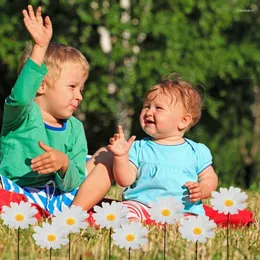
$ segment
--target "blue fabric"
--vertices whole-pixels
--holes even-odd
[[[124,190],[123,195],[123,200],[133,200],[138,201],[148,206],[150,201],[156,202],[157,198],[174,197],[181,201],[185,207],[184,209],[184,213],[205,214],[201,201],[194,203],[190,202],[187,188],[183,187],[184,184],[189,181],[196,182],[198,181],[198,174],[212,164],[212,157],[208,148],[203,144],[197,143],[185,138],[184,144],[174,145],[166,145],[158,144],[150,140],[149,137],[139,141],[135,141],[130,150],[129,159],[138,169],[137,179],[132,185]]]
[[[38,204],[41,207],[46,210],[52,215],[55,209],[61,211],[65,207],[69,207],[72,203],[78,189],[75,189],[70,192],[64,192],[58,189],[54,181],[50,181],[42,187],[21,187],[14,182],[5,177],[0,175],[0,179],[3,185],[3,189],[25,195],[29,202]]]

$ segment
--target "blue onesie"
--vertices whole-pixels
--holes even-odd
[[[150,201],[156,202],[158,198],[163,198],[171,196],[176,198],[184,204],[184,213],[205,214],[201,201],[192,204],[189,200],[189,194],[187,188],[183,187],[184,184],[189,181],[196,182],[198,181],[198,174],[212,164],[212,157],[209,149],[203,144],[186,139],[184,143],[177,145],[164,145],[156,143],[149,138],[144,139],[139,141],[135,141],[131,148],[129,156],[129,160],[137,167],[138,171],[136,180],[131,186],[126,188],[123,193],[123,200],[132,200],[140,202],[148,206]]]

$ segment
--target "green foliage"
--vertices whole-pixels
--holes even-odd
[[[91,64],[90,76],[86,84],[81,110],[87,115],[85,124],[91,154],[101,145],[105,145],[115,128],[120,119],[119,110],[125,111],[127,116],[132,119],[132,133],[141,138],[143,134],[138,124],[138,115],[142,100],[147,90],[165,75],[176,71],[191,83],[204,85],[206,100],[202,121],[187,135],[196,141],[203,142],[210,147],[214,160],[214,165],[222,183],[228,184],[236,184],[249,187],[256,179],[259,162],[259,152],[251,156],[251,169],[242,151],[241,140],[245,140],[245,147],[249,154],[254,142],[259,143],[260,135],[254,135],[256,120],[252,107],[257,103],[253,86],[259,86],[260,58],[259,42],[260,38],[259,24],[260,25],[259,7],[256,0],[227,1],[223,0],[216,1],[172,0],[153,1],[149,0],[131,1],[131,8],[127,10],[122,9],[118,1],[85,0],[61,1],[42,1],[34,0],[28,2],[36,6],[42,3],[43,13],[51,17],[54,28],[54,36],[53,40],[74,46],[83,52]],[[1,41],[0,56],[0,71],[1,75],[0,90],[2,101],[9,91],[16,77],[16,69],[19,57],[29,36],[25,31],[22,20],[21,10],[26,7],[27,1],[10,1],[0,0],[1,21],[0,34]],[[100,48],[98,26],[104,26],[110,31],[112,42],[112,51],[107,55]],[[110,82],[116,85],[114,92],[109,90]],[[121,17],[128,17],[123,23]]]

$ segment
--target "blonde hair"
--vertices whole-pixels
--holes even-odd
[[[53,87],[55,83],[59,78],[61,73],[62,68],[66,65],[72,65],[81,66],[86,76],[88,77],[89,71],[89,64],[83,54],[78,50],[70,46],[67,46],[63,44],[51,42],[49,45],[44,58],[44,64],[48,67],[48,72],[44,79],[49,83],[48,86]],[[32,51],[32,47],[33,47],[31,43],[27,43],[24,53],[21,55],[20,60],[18,67],[18,74],[20,73],[26,61],[30,55]]]
[[[192,116],[192,120],[187,130],[189,130],[192,126],[196,125],[199,120],[201,116],[201,111],[204,101],[198,89],[192,86],[192,84],[188,82],[183,80],[179,77],[176,77],[176,74],[172,74],[167,78],[171,79],[164,79],[160,82],[152,87],[147,93],[146,98],[152,93],[156,91],[157,93],[165,95],[163,96],[171,97],[171,102],[175,101],[176,104],[180,100],[187,113],[188,113]]]

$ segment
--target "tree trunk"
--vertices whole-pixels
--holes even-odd
[[[245,174],[244,179],[246,188],[249,188],[252,183],[254,179],[255,174],[255,170],[257,155],[259,151],[260,139],[260,87],[256,85],[253,88],[254,93],[255,101],[251,108],[253,117],[254,117],[253,126],[252,139],[252,143],[250,148],[246,145],[246,141],[242,133],[240,137],[240,149],[241,153],[245,166]]]

